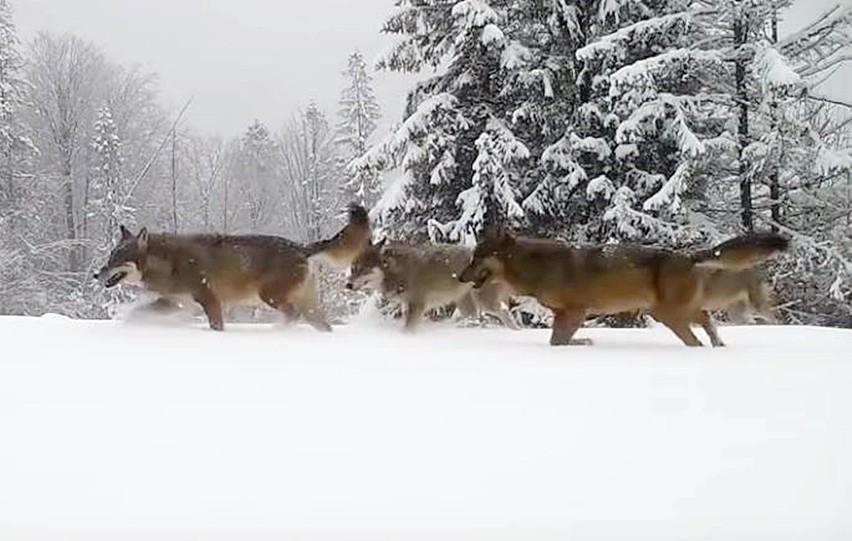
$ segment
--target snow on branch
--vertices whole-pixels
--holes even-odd
[[[822,146],[818,149],[815,167],[819,174],[826,176],[842,171],[852,172],[852,148],[846,149],[832,149]]]
[[[682,12],[643,20],[604,36],[576,51],[577,60],[586,61],[593,60],[602,56],[609,56],[615,54],[619,57],[623,57],[623,51],[627,46],[636,47],[643,43],[647,43],[662,36],[671,39],[677,34],[683,34],[688,31],[693,14],[689,12]]]
[[[483,27],[489,24],[497,23],[499,20],[499,15],[484,0],[464,0],[455,4],[452,9],[452,15],[462,20],[465,25],[469,28],[474,27]]]
[[[502,69],[510,70],[514,70],[525,66],[529,64],[533,57],[533,53],[528,47],[517,41],[510,41],[504,48],[501,54],[500,64]]]
[[[781,40],[777,45],[778,50],[786,57],[796,63],[797,71],[808,76],[822,72],[843,61],[836,56],[849,49],[849,45],[852,40],[852,5],[841,6],[838,4],[821,15],[812,23],[803,29]]]
[[[424,155],[415,155],[422,150],[408,148],[410,141],[427,134],[433,126],[433,120],[437,115],[445,113],[456,116],[457,99],[451,93],[440,93],[425,99],[417,108],[403,123],[399,128],[370,149],[361,157],[353,160],[352,165],[356,168],[373,168],[380,169],[394,161],[394,157],[409,157],[406,161],[409,166]]]
[[[764,46],[758,50],[754,58],[752,66],[753,72],[763,88],[764,92],[781,90],[784,91],[797,88],[802,84],[801,78],[797,72],[789,66],[786,60],[777,49],[769,46]]]
[[[645,201],[642,208],[647,211],[657,211],[664,207],[668,207],[673,213],[678,213],[682,206],[681,194],[685,191],[689,177],[690,169],[688,162],[684,162],[679,165],[675,172],[663,185],[659,191]]]
[[[633,89],[656,89],[656,78],[672,73],[676,69],[682,67],[689,67],[692,72],[696,71],[695,66],[702,66],[708,71],[724,69],[724,61],[718,51],[708,51],[689,49],[676,49],[634,63],[623,67],[615,72],[610,77],[610,95],[614,97]]]

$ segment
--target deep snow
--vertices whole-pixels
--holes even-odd
[[[593,347],[550,348],[546,331],[518,331],[433,325],[414,337],[365,320],[324,335],[304,326],[230,325],[224,334],[195,326],[137,325],[121,322],[82,322],[51,315],[43,318],[0,317],[0,540],[140,540],[569,540],[852,540],[852,331],[811,328],[767,327],[720,328],[729,348],[689,350],[665,329],[580,331],[598,342]]]

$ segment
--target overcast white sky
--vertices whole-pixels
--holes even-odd
[[[332,114],[343,82],[340,72],[345,68],[348,53],[358,46],[371,61],[391,43],[389,38],[378,33],[384,20],[393,10],[394,0],[11,0],[22,38],[29,39],[38,31],[72,32],[101,46],[110,57],[121,63],[142,65],[146,70],[158,73],[164,101],[176,111],[190,95],[196,96],[186,119],[190,125],[208,133],[239,134],[255,117],[276,128],[294,109],[313,99]],[[374,84],[387,122],[398,122],[409,81],[401,75],[378,73]],[[788,24],[798,26],[837,2],[848,2],[852,0],[801,0],[788,17]],[[852,69],[848,68],[829,83],[828,92],[847,97],[852,83]]]

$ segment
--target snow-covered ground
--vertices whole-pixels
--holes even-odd
[[[51,315],[43,318],[0,318],[0,540],[154,541],[159,540],[496,540],[849,540],[852,530],[852,331],[779,327],[721,328],[727,349],[685,349],[667,330],[582,330],[598,343],[593,347],[550,348],[546,331],[514,331],[433,325],[414,337],[365,320],[324,335],[306,327],[232,325],[222,334],[196,326],[135,325],[121,322],[82,322]]]

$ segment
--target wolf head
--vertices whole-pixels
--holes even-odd
[[[487,232],[479,242],[474,251],[472,260],[459,276],[459,281],[472,283],[476,289],[480,288],[491,278],[502,278],[504,270],[504,262],[515,241],[514,236],[502,229]]]
[[[121,225],[121,238],[117,246],[112,250],[106,263],[94,277],[106,287],[111,288],[123,282],[132,283],[140,283],[142,276],[141,267],[148,250],[148,232],[145,227],[135,236],[126,228]]]
[[[384,278],[384,274],[388,270],[390,263],[387,257],[383,256],[382,251],[387,239],[384,239],[376,244],[369,244],[352,263],[350,270],[350,276],[346,285],[347,289],[356,290],[375,290],[379,289]]]

